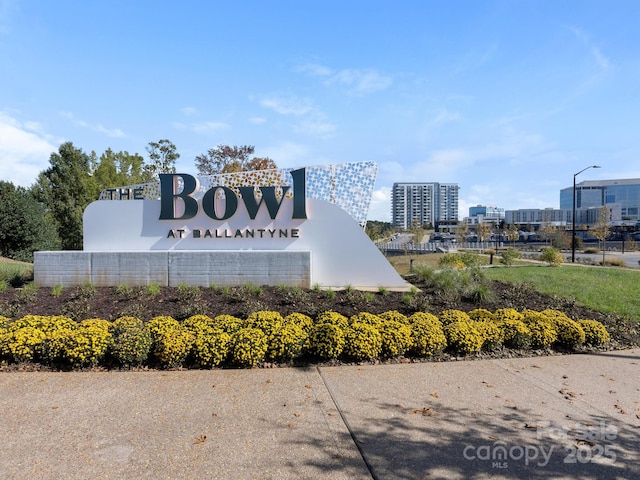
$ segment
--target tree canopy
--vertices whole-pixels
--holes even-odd
[[[55,227],[47,219],[45,208],[38,202],[32,192],[21,187],[15,187],[12,183],[0,181],[0,226],[0,255],[17,260],[31,262],[33,261],[33,251],[38,250],[54,250],[60,247]]]
[[[94,180],[99,191],[110,188],[141,183],[152,182],[153,178],[148,168],[145,168],[145,162],[143,157],[137,153],[132,155],[127,152],[114,152],[109,148],[97,159],[95,153],[92,152],[90,169]]]
[[[267,157],[252,157],[256,147],[248,145],[238,146],[219,145],[207,151],[207,153],[196,156],[195,161],[199,174],[204,175],[218,174],[257,170],[272,169],[276,169],[277,165],[273,160]]]
[[[147,147],[147,151],[149,155],[149,163],[145,165],[144,169],[151,181],[157,179],[159,173],[176,173],[175,164],[177,160],[180,156],[175,145],[167,139],[162,139],[157,142],[150,142]]]
[[[63,250],[77,250],[82,249],[82,220],[84,209],[90,202],[96,199],[98,189],[95,181],[91,175],[90,166],[91,160],[89,156],[70,142],[66,142],[60,146],[58,151],[51,154],[49,161],[50,167],[39,174],[37,186],[41,201],[46,205],[53,219]]]

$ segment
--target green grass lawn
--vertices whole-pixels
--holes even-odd
[[[487,276],[492,279],[513,283],[529,283],[537,290],[546,294],[550,294],[573,299],[578,303],[598,311],[616,313],[628,318],[640,320],[640,270],[620,269],[622,268],[563,266],[558,267],[536,266],[508,268],[492,268],[486,270]]]

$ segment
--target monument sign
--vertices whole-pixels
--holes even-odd
[[[83,251],[36,252],[34,262],[35,283],[42,286],[92,284],[99,286],[132,285],[239,285],[246,284],[333,288],[369,288],[408,289],[408,285],[397,273],[365,233],[363,229],[377,170],[373,161],[292,169],[268,170],[196,177],[185,173],[161,174],[158,182],[104,190],[85,210]]]

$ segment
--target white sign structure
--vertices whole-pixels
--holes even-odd
[[[84,252],[38,252],[35,262],[60,262],[60,254],[75,254],[84,272],[62,282],[60,274],[40,275],[40,283],[73,283],[88,273],[93,284],[193,284],[201,286],[250,283],[278,285],[319,286],[323,288],[406,289],[410,287],[399,275],[365,233],[356,218],[362,212],[352,206],[350,214],[338,202],[349,205],[349,196],[339,192],[341,176],[352,182],[356,208],[363,203],[362,173],[352,172],[343,165],[271,172],[270,184],[249,183],[252,172],[235,173],[235,186],[231,175],[213,182],[211,177],[196,178],[188,174],[162,174],[158,184],[111,189],[86,208],[84,215]],[[326,179],[336,183],[327,190],[322,186]],[[367,208],[371,195],[364,193]],[[370,163],[366,163],[366,172],[371,172]],[[314,178],[314,170],[323,169]],[[334,173],[325,177],[325,170]]]

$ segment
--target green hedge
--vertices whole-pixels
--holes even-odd
[[[501,348],[575,350],[582,345],[603,346],[611,340],[603,323],[587,319],[574,320],[558,310],[533,311],[505,308],[492,312],[478,308],[468,313],[458,310],[445,310],[436,315],[419,311],[408,317],[396,311],[389,311],[376,315],[364,312],[348,317],[336,312],[322,312],[314,318],[300,313],[293,313],[284,317],[276,311],[257,311],[243,319],[227,315],[216,316],[194,315],[181,322],[167,316],[159,316],[145,322],[135,317],[121,317],[112,322],[101,319],[88,319],[78,322],[64,316],[46,316],[28,315],[14,321],[0,316],[0,361],[4,364],[31,362],[62,369],[77,369],[94,367],[127,368],[144,365],[159,368],[211,368],[219,366],[254,367],[265,361],[302,363],[323,360],[358,361],[393,358],[402,355],[420,358],[447,353],[454,355],[470,355],[482,350],[497,350]]]

